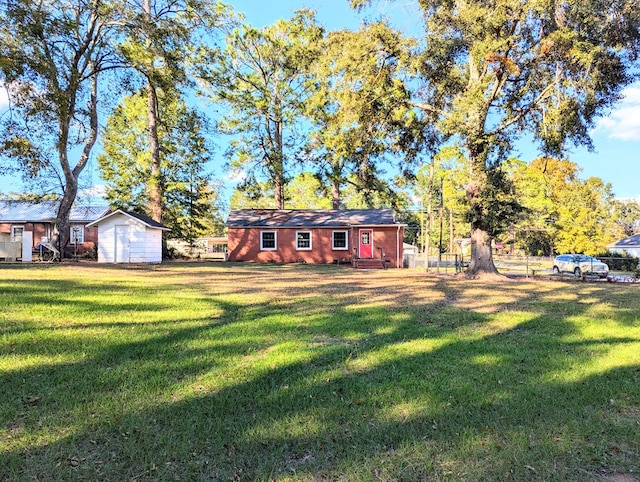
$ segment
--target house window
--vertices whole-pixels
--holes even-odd
[[[23,237],[24,227],[22,226],[12,226],[11,229],[11,238],[12,242],[22,242]]]
[[[311,241],[311,231],[298,231],[296,234],[296,250],[311,250],[312,246]]]
[[[332,246],[333,250],[348,250],[348,242],[347,231],[332,231]]]
[[[260,250],[277,250],[277,237],[275,231],[262,231],[260,241]]]
[[[80,244],[84,243],[84,226],[71,226],[70,229],[70,243],[73,244]]]

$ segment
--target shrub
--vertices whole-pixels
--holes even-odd
[[[604,262],[608,265],[610,270],[619,271],[637,271],[639,264],[639,260],[637,257],[626,254],[614,253],[608,251],[595,256]]]

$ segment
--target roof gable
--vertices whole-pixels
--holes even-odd
[[[168,231],[172,230],[164,225],[153,220],[148,216],[136,213],[126,211],[119,209],[108,213],[96,220],[88,224],[87,226],[95,226],[100,224],[108,219],[118,215],[134,219],[142,223],[147,227],[154,229],[158,229]]]
[[[402,225],[396,219],[392,209],[348,210],[281,210],[259,209],[239,209],[231,211],[227,220],[227,226],[232,228],[253,227],[339,227],[362,226]]]

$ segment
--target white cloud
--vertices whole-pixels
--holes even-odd
[[[612,111],[608,117],[600,119],[597,124],[596,131],[605,133],[609,138],[618,139],[626,141],[640,141],[640,84],[634,84],[623,91],[624,98]]]

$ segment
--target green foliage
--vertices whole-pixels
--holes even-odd
[[[142,77],[147,98],[147,114],[149,145],[151,160],[151,167],[147,183],[148,189],[147,211],[150,217],[156,221],[164,221],[164,189],[162,175],[162,157],[159,134],[159,93],[162,92],[165,101],[170,102],[181,97],[181,90],[192,83],[188,72],[190,65],[198,62],[202,57],[200,52],[214,40],[215,29],[220,22],[225,23],[227,16],[227,7],[222,3],[206,0],[146,1],[141,3],[124,1],[123,5],[125,21],[120,26],[125,39],[119,45],[119,50],[127,65],[139,73]]]
[[[422,166],[417,172],[412,187],[419,200],[419,206],[423,213],[417,238],[419,246],[428,245],[434,247],[439,246],[441,236],[443,240],[443,246],[451,246],[452,239],[468,237],[469,233],[469,224],[465,214],[468,209],[465,190],[469,180],[469,164],[461,149],[456,146],[448,146],[441,149],[432,159],[430,163]],[[451,226],[453,226],[453,236],[451,236]],[[442,229],[440,225],[441,218],[443,225]]]
[[[190,242],[201,235],[219,233],[222,222],[219,212],[217,189],[206,173],[206,164],[210,159],[210,150],[203,133],[207,129],[204,119],[182,102],[174,98],[166,99],[161,95],[160,111],[162,122],[158,130],[162,155],[162,161],[159,179],[163,196],[163,223],[171,228],[170,237]],[[124,99],[107,122],[103,139],[103,154],[98,157],[102,177],[107,183],[107,198],[111,206],[147,214],[149,204],[151,161],[147,132],[146,97],[140,93]]]
[[[51,240],[60,247],[67,243],[69,235],[69,213],[78,191],[79,177],[85,168],[98,135],[98,76],[103,75],[117,63],[115,48],[118,11],[111,3],[55,0],[48,2],[27,1],[8,1],[0,3],[0,78],[6,86],[11,103],[11,114],[0,118],[0,142],[5,148],[0,153],[1,158],[18,161],[18,167],[37,183],[43,192],[57,192],[62,196]]]
[[[285,208],[285,187],[288,181],[290,167],[302,140],[303,136],[297,132],[305,101],[309,95],[312,78],[310,66],[319,53],[323,31],[315,22],[315,18],[311,11],[301,10],[290,20],[281,20],[261,31],[246,24],[228,34],[226,41],[226,49],[221,52],[210,52],[208,59],[211,64],[200,67],[200,77],[208,85],[212,98],[227,107],[218,126],[221,132],[231,135],[230,148],[227,153],[231,168],[248,172],[251,177],[266,179],[274,193],[275,208]]]
[[[609,251],[603,251],[594,255],[597,258],[606,263],[611,271],[615,271],[636,272],[640,266],[638,257],[625,254],[616,253]]]
[[[509,169],[519,198],[528,211],[515,225],[518,245],[527,253],[533,255],[543,254],[548,256],[558,252],[593,253],[602,251],[608,244],[621,237],[622,232],[619,226],[619,219],[615,213],[618,202],[613,199],[610,185],[603,183],[601,179],[593,178],[582,180],[578,177],[581,169],[572,161],[543,157],[535,160],[527,165],[520,161],[511,161]]]
[[[123,0],[120,4],[123,10],[123,16],[126,20],[120,28],[124,38],[118,46],[121,54],[128,66],[139,72],[144,77],[144,83],[164,92],[167,97],[170,93],[177,94],[181,88],[192,85],[191,70],[197,68],[197,63],[202,60],[202,51],[215,40],[218,33],[231,23],[229,6],[215,0],[179,0],[175,1],[163,0],[139,3],[127,0]]]
[[[314,169],[332,188],[332,205],[337,208],[341,201],[341,191],[348,182],[355,182],[365,199],[376,191],[381,162],[391,155],[398,159],[404,156],[410,160],[415,156],[414,148],[422,128],[410,103],[410,94],[402,80],[403,68],[407,67],[409,42],[383,23],[367,24],[358,31],[332,31],[323,42],[320,56],[313,66],[315,76],[313,93],[306,103],[306,113],[312,123],[307,150],[307,156]]]
[[[508,230],[510,226],[519,220],[523,213],[524,209],[517,196],[514,185],[503,166],[496,166],[487,169],[484,176],[478,176],[468,184],[467,192],[468,209],[466,213],[466,219],[473,225],[488,233],[492,238]],[[479,177],[481,181],[477,182]]]
[[[613,200],[613,216],[616,224],[622,232],[622,235],[628,237],[637,233],[640,229],[640,203],[633,200]]]
[[[616,240],[616,232],[612,230],[613,224],[609,207],[613,198],[610,185],[604,183],[599,178],[590,178],[585,181],[572,184],[562,192],[557,206],[558,218],[555,224],[558,229],[555,239],[556,252],[563,252],[593,254],[603,250],[606,245]]]
[[[532,135],[544,153],[557,156],[565,152],[570,144],[591,146],[589,131],[596,116],[603,114],[619,97],[621,90],[632,81],[632,73],[640,46],[640,11],[635,0],[567,2],[503,0],[459,2],[436,0],[424,0],[419,3],[425,26],[421,54],[415,57],[415,66],[421,86],[418,95],[425,120],[436,125],[444,141],[459,139],[467,150],[472,178],[467,190],[474,243],[472,271],[495,271],[490,252],[491,236],[503,228],[506,218],[516,215],[516,204],[503,198],[509,193],[502,171],[496,167],[506,160],[516,140],[527,132]],[[351,3],[359,8],[371,2],[355,0]]]

